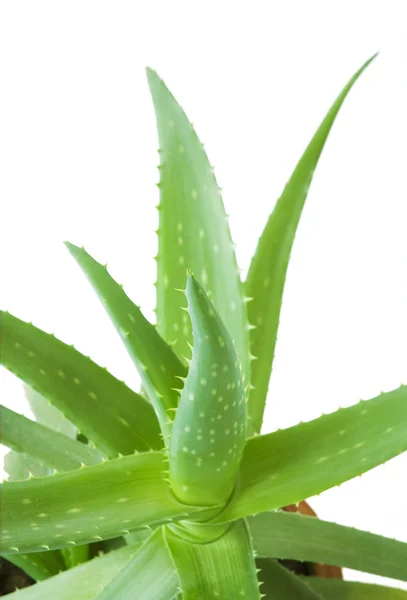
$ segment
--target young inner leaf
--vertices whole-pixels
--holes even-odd
[[[194,336],[193,356],[173,425],[170,449],[170,477],[175,494],[184,502],[203,505],[215,505],[225,502],[233,489],[243,450],[246,430],[246,404],[241,373],[234,345],[226,329],[200,284],[191,275],[187,282],[187,295]]]

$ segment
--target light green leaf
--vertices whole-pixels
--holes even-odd
[[[115,282],[108,272],[106,268],[93,259],[85,250],[66,242],[70,252],[80,266],[95,290],[121,337],[138,370],[147,393],[154,407],[164,433],[168,431],[169,422],[173,415],[167,414],[167,410],[178,406],[179,394],[176,388],[182,387],[180,379],[186,375],[186,369],[177,357],[169,345],[161,338],[156,329],[143,315],[140,310],[128,297],[121,286]]]
[[[30,324],[22,321],[6,312],[1,312],[0,317],[0,334],[2,341],[2,351],[0,355],[0,363],[47,398],[103,452],[110,457],[116,457],[119,453],[129,454],[137,450],[162,447],[159,427],[153,410],[146,400],[134,392],[104,369],[76,350]]]
[[[156,114],[160,146],[160,192],[157,273],[157,315],[159,331],[168,342],[174,342],[174,347],[179,356],[190,357],[188,343],[192,344],[191,324],[187,313],[182,310],[184,299],[179,290],[185,288],[187,269],[191,270],[199,280],[212,301],[234,342],[239,359],[242,363],[242,371],[245,384],[249,384],[249,335],[245,302],[234,250],[219,188],[204,149],[184,112],[162,81],[153,70],[147,68],[147,74]]]
[[[142,546],[126,566],[106,587],[97,597],[97,600],[170,600],[176,595],[178,587],[178,577],[167,548],[164,542],[162,528],[158,528]]]
[[[241,466],[239,487],[235,496],[218,520],[225,521],[256,514],[298,502],[344,482],[369,470],[404,452],[407,448],[407,385],[372,399],[305,423],[267,435],[254,437],[247,442]]]
[[[407,591],[371,584],[355,582],[343,581],[339,579],[325,579],[314,577],[306,577],[307,583],[313,590],[319,593],[324,600],[407,600]],[[268,595],[265,600],[268,600]]]
[[[308,578],[300,578],[277,562],[272,560],[257,559],[257,564],[260,569],[258,576],[261,583],[260,590],[265,600],[322,600],[322,596],[307,585]]]
[[[17,481],[30,478],[30,476],[39,477],[44,477],[53,474],[53,469],[46,467],[29,457],[18,452],[10,451],[4,456],[4,470],[8,475],[8,481]]]
[[[170,477],[174,492],[178,498],[187,503],[203,505],[217,505],[226,502],[235,484],[245,442],[246,426],[246,403],[241,374],[234,345],[225,327],[203,289],[191,275],[187,283],[187,293],[189,309],[192,320],[194,336],[193,356],[173,425],[170,449]]]
[[[0,487],[2,503],[2,529],[0,535],[0,551],[9,553],[28,552],[66,547],[124,535],[134,529],[157,525],[198,513],[200,508],[178,503],[164,480],[164,452],[147,452],[112,460],[102,464],[83,468],[79,470],[43,478],[11,483],[3,483]]]
[[[61,553],[58,551],[52,551],[48,552],[43,552],[27,554],[14,554],[10,555],[6,554],[2,554],[3,557],[21,569],[36,581],[41,581],[53,576],[65,570],[65,565]]]
[[[407,581],[407,544],[370,533],[324,521],[315,518],[282,511],[263,513],[248,519],[249,526],[255,551],[261,556],[312,562],[344,567],[396,579]]]
[[[165,533],[165,538],[178,572],[183,600],[213,600],[217,598],[224,600],[236,600],[242,597],[252,600],[260,599],[260,595],[254,558],[247,527],[245,521],[240,521],[231,525],[225,534],[219,538],[211,542],[203,544],[184,540],[167,527]]]
[[[355,74],[342,91],[326,116],[301,158],[274,209],[259,240],[258,245],[250,266],[245,287],[245,294],[252,299],[247,305],[249,322],[255,328],[250,330],[250,351],[257,359],[251,363],[251,383],[253,387],[250,394],[248,409],[249,413],[249,423],[255,432],[260,432],[274,355],[283,293],[289,259],[297,228],[313,174],[329,133],[337,115],[347,95],[358,78],[375,57],[371,57]]]
[[[77,428],[45,397],[40,394],[29,386],[24,384],[25,395],[27,399],[36,421],[55,431],[63,434],[71,438],[76,439],[77,433]]]
[[[103,461],[104,457],[99,451],[50,429],[0,405],[0,443],[14,450],[25,454],[58,471],[68,471],[78,469],[83,465],[92,465]]]
[[[68,548],[64,548],[60,550],[61,553],[64,558],[67,568],[70,569],[89,560],[91,548],[88,544],[81,544],[83,545],[73,546]]]
[[[121,571],[137,552],[140,544],[132,546],[127,546],[103,556],[95,558],[88,562],[66,571],[47,580],[9,595],[10,600],[95,600],[102,589]]]

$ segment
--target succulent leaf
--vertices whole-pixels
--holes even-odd
[[[2,343],[2,351],[0,355],[0,363],[47,398],[99,448],[103,453],[112,458],[120,454],[130,454],[136,450],[145,450],[162,447],[158,422],[152,408],[146,400],[134,392],[104,369],[76,350],[30,324],[26,323],[6,312],[1,312],[0,317],[0,332]]]
[[[157,267],[157,315],[159,331],[168,342],[174,342],[174,348],[180,357],[189,357],[192,340],[191,324],[187,313],[183,311],[184,299],[178,290],[185,289],[188,268],[197,276],[214,305],[234,342],[242,367],[245,384],[249,384],[249,344],[247,316],[242,285],[220,191],[204,149],[184,112],[164,83],[152,69],[146,69],[156,114],[160,146],[160,194]]]
[[[248,319],[253,327],[250,331],[250,353],[257,358],[251,364],[251,390],[248,403],[249,423],[253,431],[260,432],[273,361],[282,300],[288,264],[297,228],[315,169],[334,121],[347,95],[359,77],[374,58],[373,56],[354,75],[339,95],[303,154],[276,205],[259,240],[258,245],[250,266],[245,286],[245,294],[252,299],[248,303]]]
[[[258,559],[256,564],[260,567],[259,578],[261,582],[260,589],[265,600],[290,600],[322,600],[326,598],[307,586],[308,578],[301,578],[281,565],[276,561],[270,560]]]
[[[52,403],[46,398],[26,384],[24,384],[25,395],[37,422],[53,430],[71,438],[76,439],[77,435],[77,429]]]
[[[173,415],[167,411],[176,407],[179,399],[180,378],[186,376],[186,369],[177,357],[170,346],[161,338],[156,329],[143,315],[139,307],[135,305],[125,293],[122,287],[111,277],[106,268],[93,259],[86,251],[67,242],[67,247],[89,280],[108,313],[137,368],[147,393],[153,405],[162,428],[164,434],[168,433],[169,422]]]
[[[338,579],[327,579],[315,577],[307,577],[307,583],[315,592],[319,593],[324,600],[407,600],[407,591],[379,585],[356,582],[346,581]],[[265,600],[269,599],[269,595],[265,595]]]
[[[263,513],[247,519],[255,551],[259,557],[270,557],[320,563],[348,568],[400,580],[407,581],[407,544],[381,536],[294,513],[279,511]]]
[[[235,600],[242,597],[252,600],[260,599],[259,584],[248,530],[245,522],[242,520],[231,525],[225,534],[211,542],[203,544],[184,540],[166,527],[165,538],[178,572],[183,600],[212,600],[216,598],[224,600]]]
[[[355,477],[391,459],[407,449],[407,385],[372,399],[301,424],[263,436],[257,436],[247,441],[240,471],[239,488],[236,495],[218,519],[223,521],[247,516],[296,503]]]
[[[15,592],[9,595],[10,600],[95,600],[100,592],[126,565],[138,551],[140,544],[125,547],[102,556],[97,557],[88,562],[63,572],[45,581]]]
[[[234,487],[244,446],[246,433],[246,404],[241,373],[236,352],[232,340],[214,307],[202,287],[193,276],[189,276],[186,291],[193,329],[194,339],[193,355],[172,429],[169,464],[171,484],[176,496],[186,503],[204,505],[217,505],[226,502]]]
[[[4,470],[8,477],[8,481],[17,481],[30,478],[30,476],[39,477],[44,477],[53,474],[53,469],[45,466],[42,464],[26,455],[13,451],[9,451],[4,457]]]
[[[157,525],[198,513],[199,507],[178,503],[164,480],[164,452],[146,452],[112,460],[102,464],[48,477],[12,483],[3,483],[0,487],[2,502],[2,529],[0,533],[0,551],[9,553],[32,552],[65,547],[107,539],[126,534],[134,529]]]
[[[80,468],[82,464],[90,465],[102,462],[105,457],[97,450],[50,429],[0,405],[0,443],[14,450],[25,454],[58,471],[68,471]]]
[[[42,581],[51,577],[65,570],[66,567],[60,551],[50,551],[48,552],[42,552],[26,554],[2,554],[3,557],[13,564],[20,568],[36,581]]]
[[[176,595],[178,586],[178,578],[169,552],[164,542],[162,528],[158,528],[145,542],[125,567],[106,587],[97,597],[97,600],[141,600],[170,600]]]

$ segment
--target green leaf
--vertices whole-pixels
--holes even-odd
[[[99,366],[76,350],[30,324],[22,321],[6,312],[1,312],[0,317],[0,334],[2,341],[2,351],[0,355],[0,363],[47,398],[99,448],[106,455],[113,458],[120,453],[129,454],[136,450],[143,450],[162,447],[159,427],[153,410],[149,403],[110,374],[107,370]]]
[[[167,410],[178,406],[179,394],[176,388],[180,388],[180,379],[186,375],[186,369],[177,357],[169,345],[161,338],[156,329],[143,315],[139,308],[128,298],[121,286],[115,282],[108,272],[106,268],[93,259],[85,250],[66,242],[70,252],[80,266],[92,285],[119,333],[138,370],[147,393],[154,407],[164,433],[168,432],[169,420],[172,415],[167,414]]]
[[[250,424],[254,432],[260,432],[274,355],[283,293],[289,259],[297,228],[315,169],[329,133],[337,115],[348,93],[361,74],[375,57],[371,57],[354,75],[339,95],[303,154],[276,205],[259,240],[258,245],[250,266],[245,287],[245,294],[252,299],[247,305],[249,322],[254,327],[250,332],[250,352],[256,357],[251,366],[251,390],[248,407]]]
[[[235,600],[242,597],[252,600],[260,599],[259,584],[257,578],[255,563],[247,527],[245,521],[240,521],[231,525],[225,534],[212,542],[202,544],[184,540],[167,527],[165,534],[166,541],[177,569],[181,587],[183,600],[212,600],[216,598],[224,600]]]
[[[349,568],[395,579],[407,581],[407,544],[370,533],[324,521],[315,518],[287,512],[273,512],[263,513],[248,519],[249,526],[255,551],[260,556],[320,563]]]
[[[82,544],[84,545],[73,546],[69,548],[65,548],[60,550],[64,558],[67,568],[71,569],[72,568],[89,560],[90,556],[90,546],[87,544]]]
[[[178,577],[167,548],[164,542],[162,528],[158,528],[142,546],[126,566],[106,587],[97,597],[97,600],[170,600],[176,595],[178,587]]]
[[[78,469],[83,465],[92,465],[103,461],[104,457],[99,451],[50,429],[0,405],[0,443],[14,450],[25,454],[58,471],[68,471]]]
[[[20,568],[36,581],[42,581],[59,573],[66,569],[61,553],[58,551],[51,551],[49,552],[43,552],[27,554],[2,554],[3,557],[13,564]]]
[[[299,425],[262,436],[257,436],[247,441],[241,467],[239,488],[234,498],[217,520],[225,521],[256,514],[298,502],[344,482],[369,470],[404,452],[407,448],[407,385],[374,398]]]
[[[77,428],[45,397],[40,394],[29,386],[24,384],[25,395],[27,399],[36,421],[55,431],[63,434],[71,438],[76,439],[77,433]]]
[[[343,581],[339,579],[325,579],[314,577],[306,577],[309,586],[321,595],[321,597],[327,600],[407,600],[407,591],[392,588],[378,585],[355,582]],[[268,600],[268,595],[265,600]]]
[[[194,336],[193,356],[173,425],[170,450],[170,478],[175,495],[184,502],[203,505],[216,505],[226,502],[235,484],[245,442],[246,426],[246,401],[237,356],[233,343],[219,316],[202,288],[191,275],[187,283],[187,293],[189,309],[192,320]]]
[[[179,356],[190,357],[190,350],[188,344],[192,344],[191,324],[187,313],[182,310],[184,299],[178,290],[185,288],[187,269],[191,270],[200,281],[219,314],[234,342],[241,363],[245,384],[249,384],[249,335],[245,302],[234,250],[219,188],[204,149],[184,112],[162,81],[153,70],[147,68],[147,74],[156,114],[160,146],[160,192],[157,273],[157,315],[159,331],[168,342],[174,342],[174,347]]]
[[[10,600],[95,600],[100,592],[126,565],[138,551],[139,545],[127,546],[103,556],[95,558],[88,562],[66,571],[47,580],[9,595]]]
[[[4,470],[8,475],[8,481],[17,481],[30,478],[30,476],[39,477],[44,477],[53,474],[53,469],[46,467],[29,457],[18,452],[10,451],[4,456]]]
[[[257,559],[257,564],[260,568],[259,577],[260,583],[260,590],[266,600],[322,600],[322,596],[307,585],[308,578],[300,578],[277,562],[272,560]]]
[[[164,452],[146,452],[112,460],[102,464],[83,468],[79,470],[43,478],[11,483],[3,483],[0,488],[2,503],[2,529],[0,535],[0,551],[12,553],[21,552],[32,552],[92,542],[127,534],[133,529],[157,525],[198,513],[199,507],[178,503],[164,480]]]

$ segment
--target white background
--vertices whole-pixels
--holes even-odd
[[[244,274],[267,216],[313,132],[347,79],[377,49],[382,53],[355,86],[340,113],[318,167],[295,242],[289,270],[264,432],[310,419],[407,382],[407,320],[406,163],[407,47],[401,1],[206,2],[98,2],[2,2],[0,8],[0,306],[69,342],[133,386],[139,386],[136,374],[101,306],[62,243],[65,239],[84,245],[99,261],[108,262],[111,273],[153,320],[157,211],[158,154],[154,115],[144,71],[146,65],[156,68],[184,107],[205,145],[221,185],[241,268]],[[310,501],[321,517],[407,541],[406,480],[407,455]],[[3,370],[0,374],[1,402],[28,414],[19,382]],[[377,581],[382,579],[347,571],[349,578]]]

